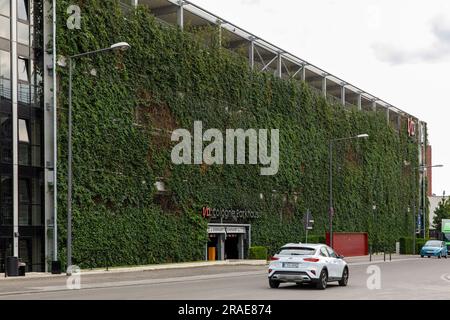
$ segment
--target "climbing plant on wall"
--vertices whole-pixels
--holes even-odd
[[[160,24],[144,6],[124,13],[118,2],[111,0],[58,1],[58,52],[62,61],[64,56],[106,47],[116,42],[127,41],[132,46],[129,51],[91,56],[76,60],[73,86],[74,126],[74,176],[73,221],[74,261],[82,266],[99,264],[95,257],[106,252],[114,265],[196,260],[204,258],[207,222],[199,215],[202,206],[256,210],[261,213],[261,218],[252,222],[252,241],[254,245],[268,246],[270,254],[284,243],[303,239],[302,216],[309,208],[315,217],[315,233],[322,236],[328,227],[328,139],[367,133],[370,139],[338,143],[334,149],[334,188],[335,208],[334,227],[336,231],[368,231],[373,243],[390,243],[401,236],[409,235],[412,229],[412,198],[417,189],[417,178],[403,163],[418,164],[417,144],[402,129],[398,132],[387,123],[384,113],[354,111],[330,103],[313,92],[306,84],[291,80],[282,80],[266,73],[252,72],[244,58],[221,47],[214,40],[205,45],[204,38]],[[258,165],[173,165],[170,156],[171,148],[170,133],[177,128],[192,130],[194,121],[202,121],[203,128],[217,128],[224,132],[228,128],[280,129],[280,158],[278,174],[272,176],[261,176]],[[61,258],[65,257],[65,234],[67,146],[67,105],[68,67],[59,66],[59,117],[59,222]],[[81,29],[68,30],[66,7],[75,3],[81,7]],[[158,180],[164,182],[166,191],[158,191],[153,184]]]

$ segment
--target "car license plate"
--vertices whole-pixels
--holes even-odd
[[[286,268],[298,268],[299,263],[298,265],[298,263],[283,263],[283,267]]]

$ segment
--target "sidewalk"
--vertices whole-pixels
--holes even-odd
[[[202,261],[165,264],[159,264],[139,266],[121,267],[111,267],[106,270],[106,268],[88,269],[82,269],[80,274],[86,275],[122,273],[141,272],[158,270],[181,269],[206,267],[217,266],[264,266],[268,264],[268,261],[262,260],[226,260],[224,261]],[[363,265],[375,263],[384,263],[420,259],[417,255],[400,255],[392,254],[390,259],[389,255],[378,254],[376,255],[372,255],[372,261],[370,261],[370,257],[368,256],[345,257],[344,260],[350,265]],[[0,276],[0,281],[9,280],[32,279],[66,277],[65,273],[58,275],[54,275],[50,273],[27,273],[25,277],[9,277],[7,278]]]

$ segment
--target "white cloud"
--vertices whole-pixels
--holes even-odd
[[[431,22],[431,30],[434,40],[430,45],[419,48],[405,48],[398,45],[390,43],[378,42],[372,45],[372,48],[377,59],[384,62],[394,65],[417,63],[434,63],[443,61],[450,58],[450,18],[443,15],[438,15],[433,18]]]

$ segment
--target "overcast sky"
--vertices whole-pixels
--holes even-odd
[[[446,194],[450,194],[450,137],[448,133],[450,129],[450,83],[448,79],[450,70],[450,1],[446,0],[308,0],[191,0],[196,4],[274,44],[347,81],[428,123],[429,133],[429,140],[433,148],[433,164],[445,164],[444,168],[433,169],[433,193],[440,195],[446,190]]]

